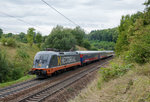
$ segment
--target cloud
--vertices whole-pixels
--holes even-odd
[[[95,29],[103,29],[115,27],[119,25],[122,14],[123,15],[137,13],[135,12],[144,10],[144,6],[141,4],[145,1],[141,0],[91,0],[44,0],[54,7],[63,14],[79,25],[88,32]],[[64,18],[56,12],[43,3],[41,0],[1,0],[0,7],[0,28],[4,29],[4,32],[26,32],[29,27],[34,27],[44,35],[48,35],[50,33],[51,29],[57,25],[62,25],[62,26],[74,28],[76,26]],[[8,13],[6,14],[12,15],[20,19],[28,23],[24,23],[19,21],[14,18],[8,17],[2,14],[1,12]],[[31,25],[27,24],[30,23]]]

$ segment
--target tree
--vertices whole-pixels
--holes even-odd
[[[88,34],[88,39],[91,40],[105,41],[112,42],[116,42],[118,35],[118,28],[116,27],[117,28],[107,29],[101,30],[97,30],[91,31],[89,35]]]
[[[22,43],[27,43],[27,41],[26,34],[22,32],[20,33],[19,33],[18,37],[19,35],[19,41],[24,42]]]
[[[76,40],[72,34],[70,29],[64,28],[61,26],[57,26],[55,29],[54,27],[51,33],[51,35],[50,33],[47,39],[46,38],[45,47],[48,48],[55,48],[63,51],[67,51],[71,49],[75,48]]]
[[[35,39],[36,37],[36,43],[37,43],[39,48],[40,48],[42,41],[42,37],[41,33],[37,32],[39,33],[37,33]]]
[[[39,31],[36,35],[36,43],[41,43],[42,41],[42,36],[40,32]]]
[[[89,50],[91,49],[91,45],[89,41],[86,39],[84,40],[83,41],[82,46]]]
[[[49,36],[43,36],[42,38],[42,42],[45,42],[47,37]]]
[[[27,40],[31,47],[33,45],[33,41],[35,33],[35,29],[33,28],[29,28],[27,32]]]
[[[12,37],[14,35],[12,33],[8,33],[7,35],[8,37]]]
[[[148,0],[143,4],[148,7],[150,4],[150,0]]]
[[[10,64],[9,62],[6,58],[6,51],[2,51],[2,49],[0,49],[0,83],[8,81],[12,78],[10,77],[11,75],[12,69],[11,71],[12,67],[11,69]]]
[[[72,33],[75,38],[77,42],[77,45],[81,46],[83,42],[84,36],[85,38],[85,33],[83,29],[82,29],[78,26],[74,29],[73,29],[71,33]]]
[[[0,39],[2,37],[3,31],[4,30],[0,29]]]
[[[135,62],[141,64],[142,64],[146,63],[150,61],[150,42],[150,19],[149,21],[150,15],[150,11],[149,7],[150,3],[150,0],[146,1],[148,2],[145,2],[146,8],[144,11],[145,12],[137,12],[136,14],[123,16],[121,20],[121,22],[119,28],[119,35],[116,46],[115,50],[117,55],[122,55],[126,61],[131,62]]]

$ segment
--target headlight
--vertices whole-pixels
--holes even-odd
[[[45,67],[48,68],[48,65]]]

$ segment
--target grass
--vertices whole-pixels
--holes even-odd
[[[150,102],[150,67],[149,69],[150,63],[148,63],[146,64],[141,66],[136,64],[133,65],[135,66],[123,75],[113,78],[108,81],[102,81],[101,79],[101,75],[97,76],[97,80],[96,78],[87,88],[82,90],[81,93],[72,100],[69,101],[72,102]],[[119,64],[123,63],[117,59],[116,59],[112,61]],[[111,68],[111,63],[110,66]],[[100,84],[100,89],[99,87]]]
[[[0,88],[2,88],[13,85],[14,84],[15,84],[26,81],[32,79],[36,77],[35,75],[29,75],[25,76],[17,80],[4,83],[0,83]]]
[[[83,47],[76,45],[77,50],[82,51],[87,51],[87,49]]]
[[[31,76],[27,75],[28,71],[31,70],[33,64],[33,60],[35,55],[39,50],[39,48],[35,45],[32,46],[32,47],[27,44],[21,43],[17,44],[20,46],[13,48],[15,47],[3,46],[4,45],[0,44],[0,49],[4,50],[6,52],[6,56],[9,62],[12,62],[10,63],[14,66],[14,70],[16,68],[20,68],[23,72],[24,70],[22,77],[23,75],[23,77],[17,80],[3,83],[0,83],[0,88],[15,84],[19,82],[22,82],[29,79],[33,78],[35,76]],[[27,59],[23,59],[19,56],[18,55],[18,50],[22,50],[26,52],[30,57]],[[14,76],[8,76],[11,78]]]

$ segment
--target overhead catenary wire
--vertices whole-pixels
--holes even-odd
[[[70,22],[76,26],[80,26],[77,24],[73,21],[60,12],[55,8],[45,1],[44,0],[40,0],[43,2],[48,6],[58,13]]]
[[[19,34],[21,32],[18,32],[6,30],[5,29],[1,27],[3,31],[3,34],[14,33],[12,34],[16,33],[14,34]]]
[[[42,28],[36,25],[34,25],[23,20],[14,16],[0,11],[0,13],[4,15],[9,17],[14,18],[19,21],[32,26],[35,27],[40,28],[38,29],[42,29]]]
[[[3,33],[4,35],[5,33],[4,32],[11,33],[12,32],[16,34],[17,34],[21,33],[19,32],[8,30],[6,30],[7,28],[3,26],[0,25],[0,29],[2,29]]]

